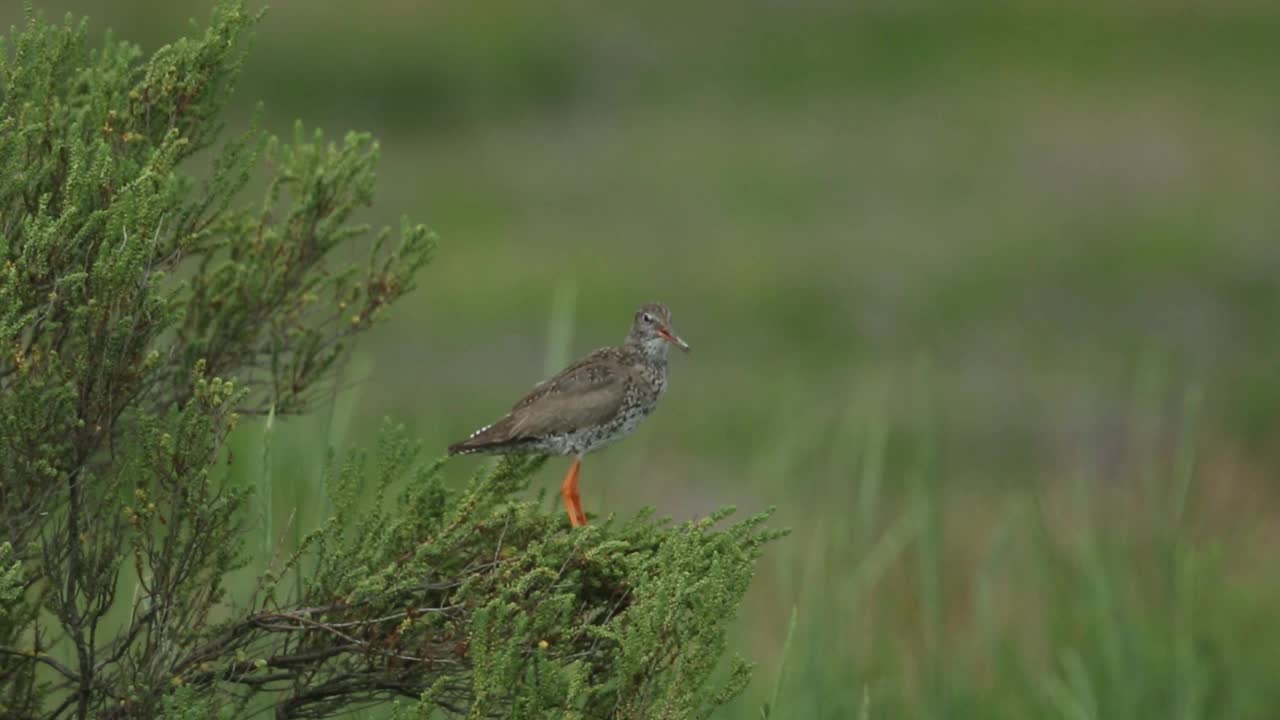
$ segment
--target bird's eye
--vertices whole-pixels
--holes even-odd
[[[644,313],[642,316],[642,320],[646,323],[653,323],[653,316],[648,313]]]

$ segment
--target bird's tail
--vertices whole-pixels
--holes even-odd
[[[518,452],[530,443],[530,438],[513,436],[511,432],[512,421],[505,417],[501,420],[483,427],[473,433],[466,439],[450,445],[447,449],[448,455],[480,454],[484,453],[493,454],[500,454]]]
[[[482,453],[489,451],[499,443],[480,443],[471,438],[450,445],[447,449],[449,456]]]
[[[449,456],[469,454],[478,452],[481,450],[469,446],[466,441],[462,441],[449,446],[447,452]]]

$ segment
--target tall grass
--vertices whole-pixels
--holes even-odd
[[[723,717],[745,717],[754,706],[766,718],[918,717],[923,718],[1247,718],[1280,700],[1280,691],[1256,670],[1275,653],[1261,648],[1280,639],[1280,632],[1262,607],[1243,608],[1230,588],[1221,539],[1196,530],[1196,419],[1203,401],[1199,387],[1191,387],[1181,401],[1175,445],[1163,451],[1147,445],[1147,456],[1132,476],[1111,483],[1080,473],[1055,481],[1020,483],[1005,490],[954,485],[925,420],[914,438],[903,438],[910,455],[897,473],[884,463],[886,439],[912,431],[891,427],[875,414],[842,425],[832,451],[853,456],[846,481],[822,487],[820,506],[789,509],[799,531],[774,551],[772,567],[757,582],[776,586],[757,590],[797,600],[791,626],[774,602],[771,617],[751,616],[742,633],[783,639],[777,660],[766,665],[775,682],[762,682]],[[1242,594],[1280,599],[1277,582],[1259,577],[1252,569]],[[1150,431],[1156,421],[1144,399],[1132,420],[1136,430]],[[1159,380],[1147,373],[1134,396],[1152,392]],[[1253,633],[1256,641],[1241,648],[1240,637]],[[760,633],[759,622],[781,631]]]

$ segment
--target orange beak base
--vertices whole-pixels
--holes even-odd
[[[665,339],[678,347],[685,352],[689,352],[691,349],[689,345],[681,338],[673,333],[666,327],[660,327],[657,332]]]

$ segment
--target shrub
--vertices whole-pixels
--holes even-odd
[[[223,482],[221,457],[240,416],[301,414],[328,396],[348,339],[375,324],[412,286],[434,245],[428,229],[404,220],[397,237],[349,222],[353,211],[371,201],[378,147],[368,135],[350,134],[336,144],[299,127],[288,143],[255,129],[220,143],[221,118],[256,18],[239,2],[221,2],[204,32],[144,56],[137,47],[110,38],[91,49],[85,23],[48,24],[29,9],[26,26],[0,47],[0,561],[0,713],[9,717],[243,717],[272,702],[278,717],[318,716],[397,697],[410,699],[399,711],[521,717],[690,717],[704,713],[745,685],[747,666],[738,660],[713,693],[709,684],[762,543],[776,536],[758,517],[720,531],[712,527],[723,515],[672,528],[647,516],[570,533],[561,518],[517,497],[539,460],[506,461],[462,491],[450,491],[402,434],[389,429],[371,481],[380,502],[357,504],[367,465],[356,456],[334,472],[333,516],[307,537],[300,552],[262,576],[252,597],[231,597],[224,578],[247,562],[242,546],[251,493]],[[338,260],[362,245],[368,260],[352,266]],[[396,508],[383,507],[382,497],[403,485]],[[260,200],[242,201],[257,186]]]

